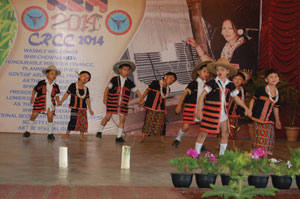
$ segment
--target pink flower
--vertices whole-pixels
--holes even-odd
[[[217,158],[215,156],[211,156],[209,159],[210,163],[211,162],[217,163]]]
[[[252,155],[251,153],[251,158],[253,158],[257,159],[264,156],[265,153],[263,149],[261,148],[256,148],[258,149],[254,149]]]
[[[205,155],[205,157],[209,157],[210,156],[210,152],[206,152]]]
[[[198,157],[198,154],[196,150],[192,148],[190,148],[187,152],[186,154],[191,157],[196,158]]]
[[[251,154],[251,158],[256,159],[260,158],[258,157],[260,156],[256,153],[252,153],[254,154]]]
[[[263,157],[265,155],[265,151],[261,148],[257,148],[259,149],[254,149],[254,152],[258,154],[259,157]]]

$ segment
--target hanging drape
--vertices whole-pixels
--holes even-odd
[[[260,40],[259,67],[262,68],[275,68],[281,73],[283,77],[290,79],[293,84],[300,87],[300,0],[262,0],[262,22]]]

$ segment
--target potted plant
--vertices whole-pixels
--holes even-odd
[[[275,188],[282,189],[289,189],[292,183],[292,178],[294,175],[294,173],[290,161],[284,162],[286,161],[279,160],[279,161],[273,158],[271,160],[270,158],[271,164],[271,166],[273,169],[274,174],[272,176],[271,174],[272,182],[272,183]]]
[[[195,173],[196,181],[197,184],[199,188],[210,188],[210,184],[215,184],[218,173],[219,173],[218,162],[217,158],[211,153],[210,152],[206,152],[204,157],[199,160],[198,163],[198,168],[201,169],[201,173]]]
[[[292,169],[294,173],[294,174],[296,177],[296,183],[298,187],[299,190],[300,188],[300,148],[294,148],[296,149],[289,148],[289,149],[291,156],[290,161],[292,165]]]
[[[225,154],[221,156],[220,155],[218,159],[219,163],[221,172],[221,180],[223,185],[228,185],[231,179],[236,179],[241,176],[248,176],[247,166],[248,166],[250,161],[249,154],[245,152],[243,152],[236,150],[237,151],[230,150],[226,150]]]
[[[191,186],[193,174],[192,172],[197,166],[197,160],[198,154],[194,149],[190,148],[187,152],[185,156],[183,157],[171,159],[170,162],[171,165],[176,167],[177,168],[177,172],[175,173],[171,173],[172,180],[174,187],[185,187],[187,188]]]
[[[240,199],[251,199],[255,196],[275,196],[275,192],[278,191],[277,189],[272,187],[262,188],[257,188],[254,186],[245,186],[245,181],[248,177],[248,172],[246,168],[250,165],[251,160],[250,158],[250,154],[246,152],[233,151],[227,150],[225,154],[219,157],[219,163],[223,169],[226,168],[225,170],[232,169],[231,174],[232,179],[228,185],[218,186],[211,184],[212,191],[205,192],[202,196],[202,198],[218,196],[219,197],[223,197],[227,199],[231,198]]]
[[[257,188],[264,188],[267,186],[270,172],[272,171],[272,168],[268,159],[263,159],[263,158],[265,154],[264,150],[261,148],[257,148],[259,149],[254,149],[251,155],[250,156],[250,165],[249,163],[250,174],[248,178],[248,184],[256,187]]]
[[[299,89],[291,85],[290,84],[289,86],[287,81],[280,84],[279,83],[280,97],[280,102],[281,106],[285,106],[283,110],[285,115],[287,115],[288,123],[286,127],[285,128],[288,141],[296,141],[298,140],[299,132],[300,127],[295,126],[297,118],[299,118],[300,114],[300,94]]]

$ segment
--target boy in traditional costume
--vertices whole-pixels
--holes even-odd
[[[87,109],[89,109],[90,114],[94,116],[94,113],[91,107],[89,89],[84,85],[87,83],[91,80],[91,74],[87,71],[82,71],[79,75],[78,81],[76,83],[72,83],[69,87],[67,91],[64,95],[59,105],[61,105],[69,95],[71,95],[69,107],[71,109],[70,118],[70,119],[67,130],[65,135],[62,136],[63,140],[69,137],[71,131],[79,131],[80,133],[80,140],[84,142],[85,140],[84,133],[86,133],[88,129],[88,124]]]
[[[254,133],[255,135],[254,139],[253,148],[262,148],[265,152],[265,158],[268,155],[272,155],[273,151],[273,148],[275,140],[274,124],[277,129],[281,129],[281,124],[279,116],[279,92],[276,86],[279,81],[279,72],[273,69],[266,70],[265,77],[266,85],[261,87],[256,90],[254,95],[250,102],[249,107],[253,112],[251,119],[253,120]]]
[[[221,133],[221,138],[219,155],[223,155],[227,147],[229,131],[228,106],[229,98],[232,97],[236,103],[245,109],[245,115],[251,116],[251,112],[246,106],[242,100],[237,96],[239,92],[236,90],[235,85],[226,77],[235,75],[237,72],[237,70],[231,66],[228,60],[224,58],[220,58],[220,59],[213,63],[208,64],[207,69],[212,73],[217,75],[216,78],[209,81],[205,84],[204,90],[200,96],[198,104],[198,109],[196,115],[201,121],[200,126],[200,133],[197,139],[195,147],[199,155],[204,142],[208,133],[217,134]]]
[[[50,141],[56,140],[53,134],[53,117],[55,113],[56,102],[59,103],[59,99],[58,94],[60,93],[59,86],[54,82],[56,78],[56,76],[61,74],[61,73],[54,65],[50,65],[41,72],[46,75],[46,79],[44,80],[39,81],[37,85],[34,88],[32,92],[32,96],[30,101],[33,105],[33,109],[32,114],[27,125],[25,133],[24,132],[23,137],[30,137],[30,131],[34,121],[40,113],[43,113],[47,115],[48,125],[48,135],[47,139]]]
[[[148,89],[144,92],[143,97],[147,97],[144,107],[146,109],[145,120],[142,130],[142,138],[138,141],[142,143],[145,139],[145,136],[153,134],[154,135],[161,135],[162,142],[166,143],[165,138],[165,115],[167,114],[166,107],[166,99],[170,92],[169,86],[174,83],[177,79],[176,73],[171,72],[167,72],[162,80],[155,80],[149,85]]]
[[[188,129],[191,124],[194,125],[197,121],[198,123],[201,121],[196,118],[196,114],[198,103],[199,98],[204,88],[204,85],[209,75],[209,73],[207,69],[207,64],[211,63],[211,61],[206,61],[201,63],[194,68],[192,72],[192,78],[194,80],[190,82],[184,91],[182,95],[179,100],[178,104],[175,110],[176,114],[180,113],[182,109],[182,105],[184,106],[183,111],[183,125],[181,129],[179,129],[178,134],[176,138],[173,142],[172,145],[176,148],[177,148],[184,134]],[[203,151],[204,147],[202,147]]]
[[[110,119],[113,114],[119,114],[119,123],[117,135],[115,142],[122,143],[126,141],[122,137],[122,135],[125,123],[125,119],[128,113],[128,104],[130,97],[130,92],[135,92],[139,97],[142,103],[143,99],[142,95],[135,85],[133,81],[128,78],[129,74],[135,71],[136,67],[135,63],[134,63],[129,60],[121,60],[115,64],[113,68],[114,72],[119,75],[112,78],[104,93],[103,102],[106,106],[106,114],[104,118],[101,122],[98,132],[96,136],[101,139],[102,137],[102,133],[107,123]]]

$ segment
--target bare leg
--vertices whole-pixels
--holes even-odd
[[[142,133],[142,135],[140,139],[138,139],[138,142],[143,143],[145,139],[145,133]]]
[[[84,136],[84,132],[80,132],[80,141],[85,142],[86,140]]]
[[[35,121],[35,120],[39,114],[39,112],[32,112],[32,114],[29,120],[31,121]]]
[[[106,126],[107,122],[111,119],[112,114],[111,113],[107,113],[103,120],[101,121],[101,125],[104,126]]]
[[[71,131],[69,130],[67,130],[65,135],[61,136],[62,139],[67,139],[69,136]]]

